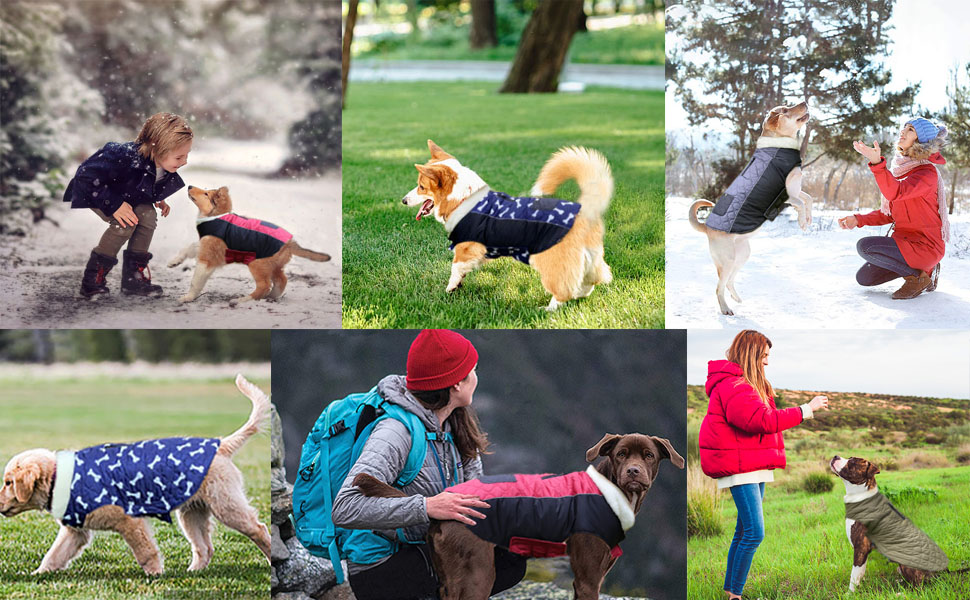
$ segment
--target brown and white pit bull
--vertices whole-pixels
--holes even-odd
[[[524,556],[568,555],[574,575],[573,586],[577,600],[596,600],[603,580],[621,552],[616,544],[633,524],[633,520],[658,473],[660,461],[667,458],[678,468],[684,469],[684,460],[666,439],[635,433],[625,435],[607,434],[586,453],[587,463],[605,457],[596,467],[590,466],[587,471],[560,475],[510,475],[485,477],[454,486],[459,493],[478,493],[491,507],[480,510],[488,517],[471,526],[452,520],[440,521],[432,519],[428,538],[436,573],[441,583],[440,595],[443,600],[487,600],[495,579],[494,548],[499,545]],[[402,497],[404,493],[362,472],[353,482],[365,496]],[[578,502],[565,511],[561,506],[545,513],[539,504]],[[510,498],[510,490],[520,484],[529,491]],[[528,515],[522,515],[522,506],[528,506]],[[570,515],[571,521],[567,522],[562,515]]]
[[[853,549],[853,566],[850,578],[849,591],[854,592],[865,573],[868,554],[875,548],[889,560],[896,563],[898,572],[911,584],[918,585],[934,574],[947,569],[948,560],[944,552],[926,534],[900,513],[878,489],[874,476],[880,472],[879,467],[863,458],[852,457],[847,459],[836,455],[830,462],[830,468],[845,483],[846,523],[846,532]]]

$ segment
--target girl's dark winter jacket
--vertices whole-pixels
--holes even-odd
[[[700,459],[703,472],[713,478],[718,478],[767,469],[784,468],[786,464],[782,431],[800,424],[804,418],[800,407],[777,409],[772,396],[766,404],[743,376],[743,371],[738,364],[725,360],[709,361],[709,373],[706,385],[706,392],[710,399],[707,413],[702,422],[699,434]]]
[[[135,141],[122,144],[109,142],[80,165],[65,192],[63,200],[71,203],[71,208],[85,208],[98,209],[110,217],[126,201],[130,206],[159,202],[185,186],[178,173],[166,173],[156,184],[156,167],[155,162],[139,154]]]

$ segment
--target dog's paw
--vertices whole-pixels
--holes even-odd
[[[455,284],[449,284],[446,288],[446,293],[450,293],[456,290],[462,286],[462,282],[459,282]]]
[[[178,299],[178,303],[181,304],[194,301],[197,297],[190,295],[192,294],[185,294]]]
[[[177,258],[169,261],[166,266],[169,268],[174,268],[181,264],[182,260]]]

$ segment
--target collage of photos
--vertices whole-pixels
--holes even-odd
[[[5,0],[0,3],[0,596],[4,600],[965,600],[970,598],[970,83],[969,2],[933,0]]]

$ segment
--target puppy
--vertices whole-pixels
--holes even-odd
[[[154,540],[148,522],[142,517],[153,516],[171,522],[169,511],[175,511],[184,534],[192,546],[193,559],[189,571],[200,570],[207,566],[213,554],[210,516],[250,538],[269,560],[271,540],[267,527],[258,521],[256,512],[246,498],[241,473],[230,459],[269,417],[269,398],[257,387],[238,374],[235,385],[252,401],[252,411],[246,424],[226,438],[171,438],[143,441],[136,444],[110,444],[74,451],[27,450],[11,458],[4,471],[4,484],[0,494],[0,514],[9,517],[31,510],[47,510],[62,524],[58,535],[34,574],[65,569],[92,539],[94,530],[111,530],[121,534],[146,574],[157,575],[163,573],[163,559]]]
[[[809,119],[807,104],[803,102],[793,106],[779,106],[771,109],[763,123],[762,133],[751,161],[715,204],[707,200],[700,200],[693,203],[689,210],[689,222],[694,229],[707,235],[711,254],[718,274],[716,294],[721,313],[727,315],[734,314],[726,302],[724,294],[726,289],[736,302],[742,302],[734,287],[735,276],[750,255],[749,239],[767,219],[774,219],[787,201],[798,211],[799,226],[805,231],[811,223],[812,198],[801,190],[802,177],[799,144],[796,133]],[[697,211],[703,207],[713,207],[705,223],[698,222]]]
[[[853,566],[850,577],[849,592],[855,591],[864,574],[869,553],[875,548],[889,560],[896,563],[898,572],[911,584],[918,585],[934,574],[947,569],[948,558],[935,542],[898,511],[878,489],[874,476],[880,472],[878,467],[865,459],[855,457],[846,459],[836,455],[830,462],[830,469],[843,480],[846,490],[846,532],[853,549]]]
[[[235,261],[248,265],[257,287],[251,294],[235,298],[231,303],[267,298],[275,300],[283,296],[288,281],[282,269],[294,255],[320,262],[329,261],[331,257],[326,254],[302,248],[289,232],[269,222],[246,218],[232,213],[232,202],[226,186],[215,190],[205,190],[189,186],[188,195],[198,208],[197,229],[201,240],[183,250],[167,264],[173,268],[188,258],[197,257],[197,262],[189,292],[179,298],[179,303],[194,301],[201,293],[208,279],[215,269]]]
[[[417,220],[430,213],[443,224],[449,235],[454,253],[451,275],[445,291],[451,292],[458,288],[467,274],[480,266],[488,259],[511,256],[536,269],[540,274],[542,285],[552,296],[547,309],[551,311],[568,300],[589,296],[595,285],[612,282],[612,273],[603,256],[603,218],[613,192],[613,181],[610,168],[604,157],[596,151],[575,147],[564,148],[555,153],[543,167],[530,193],[535,196],[552,194],[565,180],[575,179],[581,191],[578,202],[559,201],[551,198],[516,198],[492,190],[481,177],[428,139],[431,158],[425,165],[415,165],[419,173],[417,185],[401,201],[408,206],[420,206]]]
[[[596,467],[589,466],[586,471],[559,475],[504,475],[483,477],[450,487],[446,491],[480,496],[491,508],[477,508],[487,517],[471,526],[452,520],[431,522],[428,538],[436,573],[441,583],[440,595],[443,600],[486,599],[495,581],[494,548],[500,546],[514,553],[530,557],[569,556],[574,576],[574,591],[578,600],[596,600],[604,578],[621,554],[618,543],[631,526],[657,474],[660,461],[667,458],[678,468],[684,469],[684,460],[666,439],[636,433],[625,435],[607,434],[586,453],[587,463],[606,456]],[[406,494],[362,472],[353,482],[365,496],[401,497]]]

